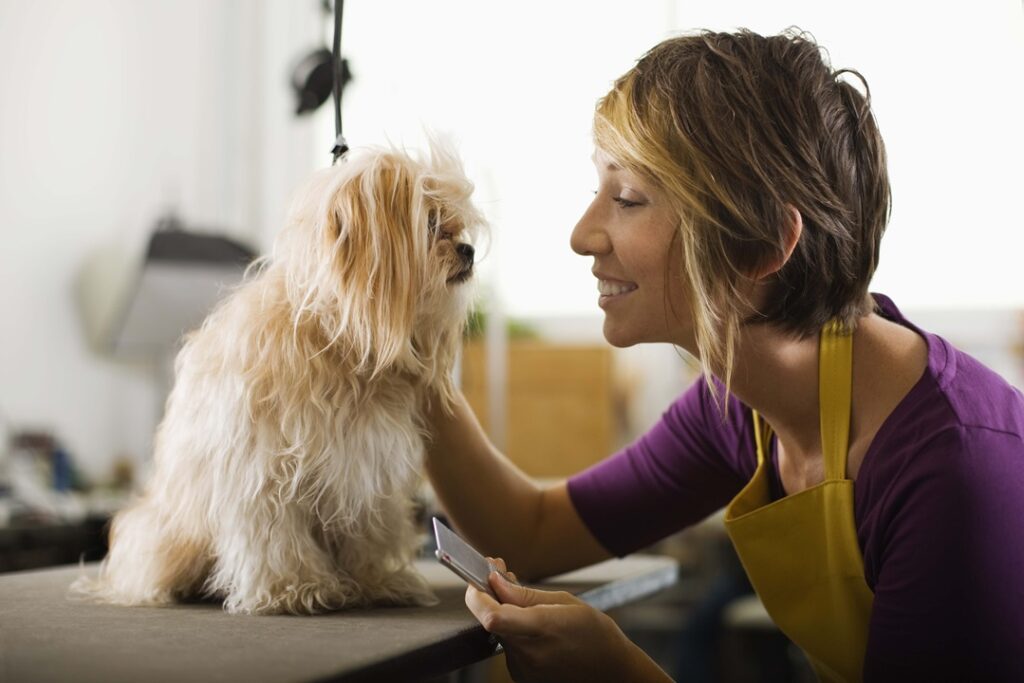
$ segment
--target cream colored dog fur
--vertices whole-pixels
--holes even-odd
[[[375,603],[431,604],[434,594],[411,565],[419,541],[412,519],[412,496],[420,481],[424,441],[424,401],[453,399],[452,371],[470,299],[473,251],[467,242],[484,224],[470,200],[472,189],[454,152],[434,141],[428,158],[415,159],[395,149],[356,150],[336,166],[319,171],[294,203],[271,256],[256,263],[243,283],[187,338],[176,360],[176,380],[156,435],[153,474],[142,496],[113,519],[110,550],[97,578],[79,578],[72,592],[103,602],[128,605],[161,605],[192,596],[217,597],[231,613],[310,613]]]

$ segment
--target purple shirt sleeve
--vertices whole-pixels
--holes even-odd
[[[703,379],[698,379],[664,414],[648,432],[627,448],[570,479],[568,485],[569,496],[585,524],[604,547],[617,557],[627,555],[692,524],[721,508],[744,486],[754,469],[753,454],[746,468],[731,462],[743,448],[734,436],[741,420],[742,406],[733,398],[727,423],[720,414]]]

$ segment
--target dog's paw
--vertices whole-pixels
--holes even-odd
[[[425,579],[416,571],[412,569],[405,569],[390,574],[377,585],[365,585],[364,589],[373,603],[409,606],[432,606],[438,604],[439,600]]]
[[[292,584],[251,595],[231,594],[224,600],[224,610],[233,614],[267,615],[282,614],[310,615],[349,608],[365,606],[368,602],[367,598],[353,583],[339,582],[310,582],[298,584]]]

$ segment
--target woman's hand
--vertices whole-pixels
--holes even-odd
[[[612,681],[671,680],[638,647],[628,640],[611,618],[566,592],[549,592],[517,585],[514,575],[507,574],[513,581],[506,580],[498,570],[490,574],[489,581],[500,602],[473,587],[467,589],[466,604],[485,629],[499,637],[504,647],[509,672],[516,682],[558,681],[568,683],[575,681]],[[492,560],[501,572],[505,571],[504,561]]]

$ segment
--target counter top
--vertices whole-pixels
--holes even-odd
[[[260,616],[228,615],[214,601],[157,608],[98,605],[67,599],[67,586],[82,572],[95,573],[96,564],[0,575],[0,680],[24,682],[69,680],[77,683],[131,681],[186,681],[394,681],[441,675],[493,655],[495,647],[464,605],[465,583],[433,560],[423,559],[416,565],[436,590],[441,604],[424,608],[387,607],[339,612],[316,616]],[[543,582],[543,589],[572,591],[603,611],[646,597],[676,582],[678,565],[671,559],[654,556],[633,556],[620,560],[612,560]]]

